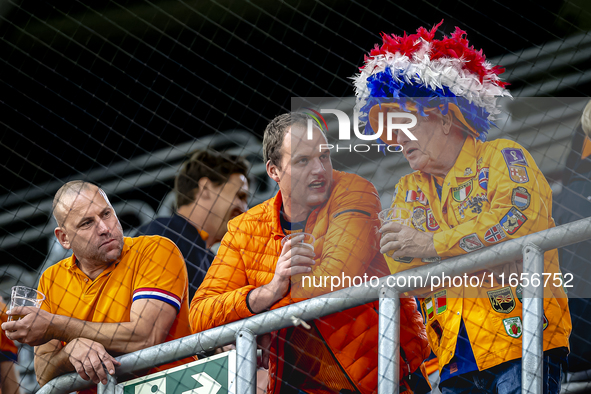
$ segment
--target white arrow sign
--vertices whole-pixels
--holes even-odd
[[[202,372],[197,374],[191,375],[192,378],[202,385],[202,387],[182,392],[182,394],[216,394],[220,389],[222,385],[212,378],[205,372]]]
[[[231,351],[182,365],[163,371],[117,384],[117,393],[146,394],[220,394],[224,393],[235,394],[236,390],[235,384],[236,376],[236,350]],[[212,376],[219,378],[221,382],[216,381]]]

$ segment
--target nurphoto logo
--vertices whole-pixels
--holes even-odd
[[[339,141],[346,141],[351,140],[351,122],[348,115],[343,111],[335,109],[320,109],[320,112],[307,108],[314,113],[310,114],[313,119],[308,119],[307,130],[307,137],[310,141],[313,137],[314,120],[316,120],[316,126],[323,130],[322,124],[328,132],[327,124],[324,118],[321,114],[332,114],[337,117],[339,132]],[[402,132],[411,140],[418,140],[409,130],[417,124],[417,119],[415,115],[411,113],[401,112],[387,112],[385,132],[388,141],[393,141],[393,131],[398,131]],[[340,151],[344,150],[363,153],[371,150],[374,145],[378,151],[382,147],[390,152],[403,152],[403,147],[399,144],[372,143],[374,144],[351,144],[347,145],[339,144],[321,144],[319,148],[321,151],[325,149]],[[373,134],[366,135],[359,130],[359,115],[358,111],[354,111],[353,116],[353,131],[356,137],[364,141],[378,141],[384,132],[384,112],[378,112],[378,119],[379,129]],[[410,123],[399,123],[401,119],[410,119]]]

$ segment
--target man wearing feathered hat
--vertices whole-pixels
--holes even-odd
[[[501,139],[485,142],[496,109],[496,97],[510,96],[499,76],[504,70],[485,61],[483,53],[469,45],[465,32],[457,28],[451,35],[440,40],[433,39],[440,23],[430,30],[419,28],[416,34],[400,36],[382,34],[383,44],[374,48],[365,59],[364,65],[354,79],[360,121],[366,122],[366,133],[382,133],[381,140],[387,144],[398,144],[414,172],[401,178],[396,187],[392,205],[411,210],[412,227],[390,222],[382,227],[381,253],[393,253],[389,266],[393,273],[470,252],[555,226],[551,210],[551,189],[528,151],[513,141]],[[467,283],[457,287],[440,288],[422,298],[421,303],[431,347],[438,358],[441,381],[440,387],[443,393],[468,392],[512,393],[521,391],[521,366],[522,306],[521,287],[508,285],[507,274],[503,284],[496,277],[487,274],[481,288],[470,288]],[[544,288],[544,392],[558,393],[560,389],[561,363],[568,351],[571,324],[566,297],[562,287],[552,284]],[[387,134],[383,122],[389,112],[410,112],[416,116],[416,125],[409,130],[416,139],[403,132]],[[545,252],[544,273],[560,273],[557,250]],[[394,114],[394,123],[408,123],[411,119]],[[518,268],[517,264],[510,264],[511,270]]]

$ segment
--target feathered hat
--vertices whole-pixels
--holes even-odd
[[[433,38],[442,21],[430,30],[420,27],[415,34],[401,36],[381,34],[383,42],[381,47],[377,44],[365,57],[364,64],[360,69],[360,73],[353,77],[356,96],[356,109],[359,113],[359,121],[366,123],[365,134],[374,134],[377,128],[378,113],[385,107],[397,107],[405,111],[415,111],[424,117],[426,112],[438,109],[445,115],[451,109],[458,120],[477,138],[485,141],[495,115],[501,112],[496,107],[496,97],[511,96],[505,87],[508,83],[501,81],[498,76],[505,71],[501,66],[493,66],[485,60],[482,50],[476,51],[465,37],[467,33],[457,27],[450,37],[444,36],[440,41]]]

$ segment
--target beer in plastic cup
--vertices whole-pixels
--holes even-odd
[[[45,299],[45,295],[35,289],[24,286],[13,286],[12,291],[10,303],[10,310],[16,307],[27,306],[31,306],[35,307],[40,308],[42,303]],[[7,321],[14,321],[19,320],[25,316],[15,315],[17,316],[9,316]]]

